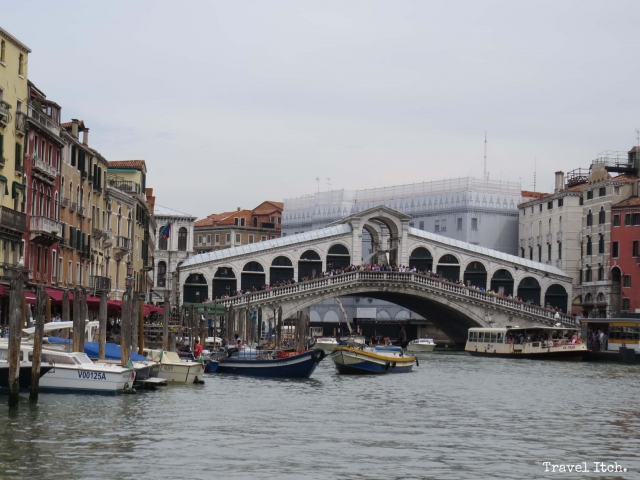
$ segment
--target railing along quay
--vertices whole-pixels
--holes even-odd
[[[358,281],[371,281],[415,283],[433,288],[440,292],[454,293],[469,298],[473,298],[506,308],[548,319],[552,323],[556,322],[556,312],[540,307],[486,292],[484,292],[424,275],[408,272],[383,272],[355,271],[346,273],[313,280],[251,293],[216,301],[216,303],[226,306],[245,306],[268,300],[282,298],[292,294],[297,294],[309,291],[325,289],[332,286],[346,284]],[[574,317],[564,314],[560,314],[560,322],[571,325],[577,325]]]

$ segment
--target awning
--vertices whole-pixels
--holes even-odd
[[[52,301],[57,302],[62,302],[63,298],[64,291],[62,290],[51,288],[45,288],[45,291],[47,295],[51,297]],[[70,301],[72,301],[74,297],[73,298],[73,293],[69,290],[68,296]]]
[[[35,305],[36,303],[36,296],[34,293],[30,292],[25,292],[26,294],[26,303],[31,305]]]

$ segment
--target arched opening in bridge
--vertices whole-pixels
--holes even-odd
[[[442,278],[450,280],[455,281],[459,280],[460,276],[460,269],[459,260],[453,255],[449,254],[445,254],[439,259],[437,267],[437,272]]]
[[[266,284],[264,269],[260,262],[252,261],[244,265],[241,275],[241,288],[243,292],[250,291],[254,288],[257,290],[261,290],[262,286]]]
[[[298,281],[303,281],[304,278],[310,279],[322,273],[322,261],[320,256],[315,250],[306,250],[301,256],[298,262]]]
[[[228,267],[219,267],[214,275],[212,282],[212,293],[213,299],[221,298],[225,296],[229,296],[235,293],[237,289],[237,281],[234,273],[232,269]]]
[[[466,268],[464,274],[463,280],[465,285],[470,285],[475,286],[479,288],[486,288],[487,284],[487,272],[485,266],[480,262],[474,261],[469,264]]]
[[[183,289],[183,302],[190,303],[203,303],[208,297],[208,288],[204,274],[190,274],[185,281]]]
[[[423,247],[418,247],[413,250],[410,255],[409,261],[409,265],[411,268],[415,268],[419,271],[424,272],[431,271],[433,266],[433,258],[431,252],[427,248]]]
[[[561,309],[563,313],[567,313],[568,295],[566,289],[561,285],[557,284],[553,284],[546,289],[544,306]]]
[[[278,282],[284,281],[288,281],[294,279],[294,270],[293,265],[291,261],[288,257],[284,256],[277,256],[272,262],[270,269],[270,284],[274,285]]]
[[[494,292],[503,294],[505,296],[513,295],[514,283],[513,277],[509,271],[504,269],[498,269],[493,275],[491,281],[491,288]]]
[[[336,244],[331,246],[328,252],[326,259],[326,267],[327,271],[334,269],[338,269],[346,267],[350,265],[350,254],[348,248],[341,244]]]
[[[541,293],[541,289],[539,283],[535,278],[531,277],[526,277],[519,283],[518,287],[517,296],[522,299],[523,302],[531,302],[536,305],[540,305]]]

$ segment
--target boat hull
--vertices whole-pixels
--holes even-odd
[[[27,365],[21,364],[19,374],[19,385],[20,389],[28,389],[31,385],[31,374],[32,368],[30,363]],[[9,367],[4,367],[0,369],[0,389],[8,389],[9,385]],[[40,381],[42,381],[42,377],[52,369],[52,366],[48,365],[41,365],[40,374]]]
[[[285,358],[268,360],[264,360],[249,358],[227,358],[219,360],[217,373],[222,373],[258,377],[285,378],[309,378],[312,374],[320,361],[324,358],[324,352],[321,350],[312,350],[304,353]],[[322,355],[318,355],[317,352],[322,352]]]
[[[433,352],[436,346],[435,344],[410,344],[406,347],[407,352],[418,353]]]
[[[181,364],[177,363],[159,364],[159,368],[157,372],[155,372],[155,376],[165,379],[167,383],[184,384],[199,383],[203,378],[203,364],[192,362],[184,362]]]
[[[483,357],[506,358],[517,359],[544,360],[582,361],[587,352],[580,350],[572,350],[568,351],[560,351],[545,353],[496,353],[480,351],[468,351],[472,356]]]
[[[340,347],[332,352],[331,358],[338,372],[345,374],[374,374],[397,373],[405,373],[411,371],[415,361],[414,357],[389,357],[355,349]]]
[[[311,349],[320,350],[324,351],[327,354],[331,353],[333,349],[337,347],[338,343],[336,342],[332,343],[316,342],[311,348]]]
[[[67,368],[64,366],[57,365],[40,379],[40,388],[44,390],[64,392],[107,393],[121,393],[129,388],[133,385],[135,378],[134,370],[117,368],[109,366],[103,370],[95,368],[90,369],[74,368]]]

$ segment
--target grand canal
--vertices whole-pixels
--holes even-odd
[[[615,462],[629,470],[616,478],[638,478],[640,470],[640,418],[637,407],[640,396],[640,367],[630,365],[515,361],[436,353],[423,356],[415,373],[381,377],[349,377],[336,375],[329,359],[323,361],[310,381],[285,381],[211,376],[203,386],[171,386],[164,390],[119,397],[41,394],[39,406],[29,406],[26,394],[18,411],[10,413],[2,396],[0,431],[0,478],[41,478],[233,478],[324,479],[599,478],[599,473],[548,474],[541,463],[570,464],[585,462],[592,471],[594,461]]]

